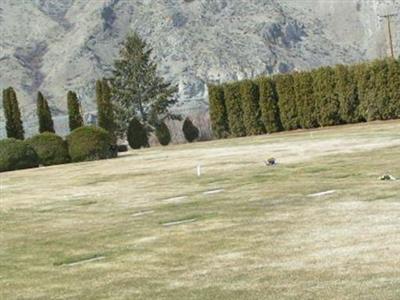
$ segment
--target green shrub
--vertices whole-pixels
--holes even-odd
[[[235,82],[237,83],[232,83],[224,85],[224,91],[226,107],[229,122],[229,126],[231,135],[235,137],[239,137],[246,136],[246,129],[243,122],[243,118],[242,101],[240,93],[240,82]]]
[[[259,104],[261,111],[261,119],[267,132],[270,133],[276,132],[282,130],[282,127],[280,119],[278,103],[278,98],[274,81],[270,78],[266,77],[263,77],[258,79],[259,91]]]
[[[265,129],[264,125],[261,120],[261,111],[259,105],[259,89],[256,83],[251,80],[243,80],[240,85],[240,91],[242,102],[243,116],[243,120],[247,135],[257,135],[265,133]]]
[[[39,163],[37,154],[34,150],[30,145],[23,141],[12,138],[7,138],[9,139],[0,140],[0,172],[10,171],[15,170],[38,167]]]
[[[111,158],[116,156],[117,154],[116,148],[113,144],[111,135],[105,130],[101,128],[93,126],[84,126],[73,130],[67,138],[68,148],[71,159],[74,162],[95,160]]]
[[[182,128],[182,130],[184,134],[186,140],[190,143],[197,139],[199,136],[199,131],[197,127],[193,124],[191,120],[187,117],[184,121]]]
[[[130,121],[128,129],[127,136],[127,137],[129,145],[132,149],[139,149],[143,147],[149,147],[148,136],[147,132],[143,125],[135,118],[134,118]]]
[[[213,134],[218,138],[225,138],[229,136],[229,124],[227,112],[225,103],[224,88],[222,85],[216,86],[218,85],[208,85],[209,100],[210,110],[210,117],[212,125]]]
[[[164,122],[162,122],[157,126],[156,127],[155,134],[157,138],[161,145],[166,146],[170,143],[171,139],[171,137],[170,132],[167,126]]]
[[[39,163],[46,166],[60,164],[68,163],[70,160],[67,143],[59,136],[53,133],[48,132],[44,132],[33,137],[25,141],[34,149],[37,154],[39,159]]]

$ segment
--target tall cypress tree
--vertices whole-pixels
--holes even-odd
[[[224,90],[223,85],[217,85],[209,84],[208,88],[210,111],[210,117],[212,125],[212,129],[214,134],[217,138],[225,138],[229,136],[229,123],[228,118],[225,101]]]
[[[75,92],[69,91],[67,95],[68,106],[69,122],[70,131],[72,131],[75,129],[83,126],[83,120],[80,109],[80,104],[78,100],[77,96]]]
[[[388,93],[390,100],[388,111],[391,118],[399,118],[400,116],[400,61],[398,60],[390,59],[388,63]]]
[[[51,132],[55,133],[53,120],[52,119],[51,112],[49,108],[47,100],[44,97],[40,91],[39,90],[37,97],[37,113],[39,124],[39,131],[40,133],[47,132]]]
[[[113,107],[111,101],[111,91],[107,81],[105,79],[101,80],[97,80],[96,85],[96,100],[97,104],[98,112],[97,116],[98,126],[106,130],[113,135],[115,128],[114,116]]]
[[[15,91],[11,86],[3,91],[3,102],[4,112],[6,120],[6,127],[7,137],[12,138],[24,140],[24,133],[23,124],[19,107]]]
[[[224,85],[224,91],[226,107],[228,116],[230,132],[232,136],[237,137],[241,137],[246,136],[246,129],[244,125],[243,118],[242,101],[240,93],[240,82],[237,82]]]
[[[280,119],[278,103],[278,97],[274,81],[270,78],[266,77],[263,77],[258,80],[259,92],[259,104],[261,111],[261,119],[264,125],[267,132],[270,133],[276,132],[282,130],[282,125]]]
[[[247,135],[256,135],[260,134],[265,133],[265,128],[261,120],[261,111],[259,105],[259,91],[258,87],[256,83],[250,80],[243,80],[240,85],[240,91],[242,103],[243,115],[243,120]]]
[[[314,96],[313,85],[313,81],[312,72],[298,72],[293,75],[294,82],[294,86],[296,97],[296,104],[298,108],[298,121],[301,128],[314,128],[318,126],[318,123],[315,109],[316,105]]]
[[[299,128],[298,111],[296,100],[296,95],[294,87],[294,80],[292,74],[285,74],[283,75],[278,75],[274,77],[276,84],[276,89],[278,94],[279,100],[280,120],[281,118],[282,125],[285,130],[290,130]]]
[[[358,111],[359,101],[357,83],[355,77],[355,70],[354,68],[342,65],[338,65],[335,69],[336,79],[336,91],[338,96],[340,108],[340,116],[342,120],[346,123],[354,123],[359,121],[360,117]]]
[[[317,110],[318,114],[318,122],[320,126],[328,126],[340,124],[342,122],[340,117],[339,110],[339,102],[336,91],[336,87],[335,72],[332,67],[323,67],[313,72],[313,80],[314,92],[316,103]]]

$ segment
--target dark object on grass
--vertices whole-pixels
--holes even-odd
[[[265,165],[268,166],[274,166],[278,163],[277,162],[275,158],[269,158],[268,160],[264,161]]]
[[[379,179],[383,181],[393,181],[397,180],[395,177],[389,174],[384,174],[386,175],[381,176]]]
[[[117,148],[118,148],[118,152],[127,152],[128,150],[128,145],[122,144],[123,145],[118,145]]]

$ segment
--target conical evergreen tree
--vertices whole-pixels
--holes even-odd
[[[80,105],[77,96],[75,92],[69,91],[67,95],[68,104],[69,124],[70,131],[72,131],[75,129],[83,126],[83,119],[81,114]]]
[[[130,122],[128,127],[127,136],[128,142],[131,148],[134,149],[139,149],[143,147],[149,147],[148,134],[145,128],[144,127],[137,118],[133,118]]]
[[[261,120],[261,111],[259,105],[259,89],[256,83],[251,80],[243,80],[240,85],[240,90],[242,102],[243,114],[243,120],[247,135],[257,135],[265,133],[265,129],[264,125]]]
[[[3,91],[3,104],[4,112],[6,120],[6,127],[7,137],[12,138],[23,140],[24,138],[24,130],[19,107],[15,91],[11,86]]]
[[[114,114],[113,107],[111,101],[111,91],[107,81],[105,79],[101,80],[97,80],[96,85],[96,95],[97,109],[98,111],[97,116],[98,126],[106,130],[113,135],[115,130]]]
[[[279,109],[278,104],[278,97],[274,81],[270,78],[266,77],[263,77],[258,80],[259,92],[259,104],[261,111],[261,119],[267,132],[270,133],[276,132],[282,130],[282,125],[280,119]]]
[[[232,136],[237,137],[241,137],[246,136],[246,129],[244,125],[243,118],[242,101],[240,93],[240,82],[235,82],[237,83],[232,83],[224,85],[224,90],[225,100],[228,117],[230,132]]]
[[[312,72],[298,72],[293,75],[294,82],[294,86],[296,97],[296,104],[298,107],[298,118],[299,124],[301,128],[313,128],[318,126],[318,122],[316,113],[315,109],[316,105],[314,96],[313,85],[313,81]]]
[[[210,116],[212,125],[212,129],[215,137],[220,138],[225,138],[229,136],[229,124],[227,112],[225,103],[224,90],[224,85],[217,85],[209,84],[208,87],[209,100],[210,112]]]
[[[52,119],[51,112],[49,108],[47,100],[44,97],[41,92],[38,92],[37,101],[37,113],[39,124],[39,132],[41,133],[46,132],[50,132],[55,133],[53,120]]]
[[[199,135],[199,131],[197,127],[193,124],[189,117],[187,117],[184,121],[182,128],[182,130],[184,134],[186,140],[190,143],[197,139]]]
[[[334,70],[330,67],[323,67],[313,72],[313,80],[314,92],[316,103],[317,110],[318,114],[318,122],[320,126],[328,126],[340,124],[341,122],[339,111],[339,101],[336,92],[336,85],[335,74]]]
[[[290,130],[299,128],[298,111],[296,100],[296,95],[294,87],[294,80],[292,74],[285,74],[283,75],[278,75],[274,77],[276,84],[276,89],[278,94],[279,100],[280,120],[281,118],[282,125],[285,130]]]
[[[166,122],[161,122],[161,123],[157,125],[155,130],[155,134],[158,140],[162,146],[167,146],[171,141],[171,137],[169,129],[165,123]]]

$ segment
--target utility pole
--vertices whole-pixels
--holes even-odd
[[[389,37],[389,44],[392,58],[395,58],[394,51],[392,35],[391,22],[391,18],[396,16],[399,14],[385,14],[387,15],[383,15],[379,17],[384,18],[387,20],[388,33]]]

